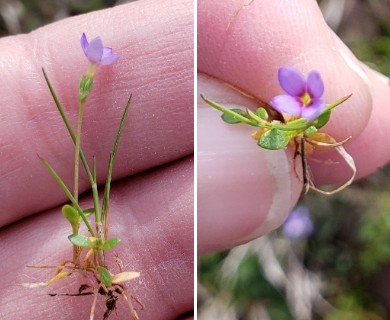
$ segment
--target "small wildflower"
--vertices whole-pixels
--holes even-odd
[[[304,238],[308,237],[312,233],[314,228],[313,225],[308,208],[303,206],[299,206],[291,212],[285,221],[283,225],[283,232],[286,237],[292,239]]]
[[[109,65],[114,63],[118,60],[120,56],[112,53],[112,48],[107,47],[103,47],[102,41],[99,36],[95,38],[89,43],[84,32],[83,32],[80,42],[85,55],[92,64],[101,65]]]
[[[326,107],[326,103],[320,99],[324,92],[324,85],[320,75],[317,71],[312,71],[310,72],[306,81],[300,72],[294,68],[291,67],[279,68],[278,75],[279,84],[287,94],[275,96],[270,102],[272,107],[279,112],[292,117],[299,117],[310,121],[318,117]]]

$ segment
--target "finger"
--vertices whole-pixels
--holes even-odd
[[[382,167],[389,161],[390,155],[388,151],[390,148],[389,131],[390,115],[387,110],[390,97],[389,82],[388,78],[366,67],[364,67],[367,74],[370,78],[372,84],[373,108],[368,124],[360,135],[353,141],[345,146],[346,150],[351,154],[355,161],[358,169],[357,174],[357,178],[364,177]],[[324,184],[332,182],[335,183],[343,183],[350,173],[350,169],[346,165],[340,158],[333,154],[326,154],[325,162],[311,161],[310,165],[315,173],[315,180]]]
[[[247,6],[240,1],[216,2],[203,0],[199,2],[198,11],[198,61],[198,70],[235,85],[266,101],[282,91],[276,79],[277,71],[282,66],[294,66],[305,73],[313,69],[319,70],[325,84],[325,101],[332,102],[353,92],[352,98],[335,110],[330,122],[326,127],[328,132],[338,140],[358,136],[367,124],[371,109],[371,97],[369,89],[369,79],[354,57],[331,31],[324,21],[316,1],[306,0],[302,3],[289,1],[282,4],[278,2],[250,1]],[[218,17],[213,19],[209,15],[218,11]]]
[[[253,127],[241,125],[229,125],[222,122],[217,111],[211,108],[200,99],[198,103],[198,156],[197,163],[198,189],[197,193],[198,203],[198,252],[203,253],[209,251],[225,249],[252,239],[272,230],[281,224],[287,214],[295,204],[300,194],[302,186],[294,172],[293,155],[282,150],[276,151],[267,151],[257,146],[256,141],[249,136],[255,131]],[[231,108],[239,106],[255,107],[254,101],[246,98],[238,92],[215,80],[198,74],[198,91],[215,100]],[[296,169],[300,172],[299,163]]]
[[[118,236],[123,240],[115,249],[123,263],[125,271],[136,271],[141,273],[141,277],[127,283],[130,292],[145,305],[145,310],[140,312],[141,319],[173,319],[193,309],[193,181],[192,158],[186,159],[117,184],[113,189],[111,204],[109,237]],[[58,208],[35,216],[13,225],[2,229],[0,235],[3,260],[2,264],[0,296],[1,302],[0,313],[4,318],[21,319],[89,319],[89,312],[93,297],[51,297],[46,294],[52,292],[59,293],[63,292],[74,293],[78,291],[80,284],[97,285],[79,274],[61,280],[47,288],[29,289],[21,287],[21,283],[45,281],[53,276],[53,270],[45,269],[28,269],[25,265],[55,265],[72,256],[71,245],[67,238],[71,230]],[[128,310],[123,300],[118,303],[118,319],[129,319]],[[101,319],[105,308],[103,297],[99,297],[95,319]],[[110,269],[115,273],[119,270],[112,260],[112,254],[108,253]],[[92,199],[86,198],[81,201],[89,204]]]
[[[325,128],[337,141],[351,136],[356,140],[347,147],[351,152],[357,163],[359,176],[366,174],[388,161],[389,155],[381,151],[368,160],[364,150],[369,139],[366,131],[381,127],[378,124],[388,117],[381,118],[389,91],[382,78],[363,68],[341,42],[327,27],[315,2],[307,1],[295,8],[292,2],[282,4],[283,8],[277,3],[266,3],[254,0],[247,6],[234,0],[223,4],[207,1],[200,1],[198,8],[198,70],[212,76],[248,92],[266,101],[281,92],[275,76],[280,66],[294,66],[304,71],[315,69],[320,71],[325,83],[325,101],[333,101],[349,93],[353,93],[353,98],[334,110],[331,121]],[[242,194],[248,195],[256,184],[247,177],[253,174],[254,166],[247,165],[244,172],[230,181],[221,179],[220,185],[226,188],[237,186],[235,191],[225,196],[216,189],[212,195],[206,192],[204,204],[199,211],[199,224],[203,226],[204,236],[198,238],[206,250],[214,250],[228,247],[270,231],[279,225],[288,212],[287,208],[295,203],[296,198],[285,199],[287,205],[276,213],[269,214],[271,206],[267,202],[275,197],[275,189],[265,192],[259,185],[256,189],[263,196],[232,199],[231,195],[238,191]],[[351,174],[338,157],[336,165],[330,168],[322,162],[310,164],[317,184],[344,182]],[[240,154],[240,162],[252,156],[251,151],[243,151],[246,147],[246,142],[231,137],[235,143],[229,145],[229,154]],[[387,145],[388,128],[384,127],[377,137],[379,144]],[[207,117],[203,118],[199,114],[198,133],[210,125],[203,121],[214,121]],[[214,163],[212,159],[218,158],[218,148],[204,165],[219,167],[219,163]],[[269,167],[263,165],[261,170],[269,172],[255,173],[266,183],[264,176],[271,174]],[[218,98],[212,95],[208,97],[226,104],[230,102],[226,94]],[[199,140],[198,155],[203,156],[203,149],[209,148]],[[222,161],[231,163],[230,168],[236,168],[233,156]],[[211,184],[199,169],[199,180],[204,179],[205,185]],[[232,127],[225,125],[226,131],[222,135],[231,136]],[[263,222],[278,216],[276,223],[268,225]],[[282,172],[284,167],[275,160],[272,164]],[[295,173],[291,170],[284,175],[294,179]],[[246,237],[241,227],[242,222],[247,226]],[[290,192],[295,193],[299,188],[293,186]],[[198,192],[198,199],[201,203],[203,194]],[[210,201],[216,206],[207,210]],[[233,221],[224,210],[235,216]],[[375,145],[371,144],[369,151],[375,151]],[[242,106],[251,107],[250,101]],[[370,118],[372,104],[375,109]],[[218,12],[217,16],[211,17],[213,12]],[[262,206],[254,209],[261,202]],[[222,166],[222,170],[226,170],[226,166]],[[215,223],[222,225],[220,229]],[[260,155],[264,161],[265,155]],[[220,232],[214,232],[216,227]],[[210,126],[217,126],[216,122]]]
[[[0,39],[0,70],[3,80],[0,90],[0,161],[1,165],[0,172],[0,226],[29,214],[57,205],[66,200],[60,189],[56,187],[51,176],[46,172],[36,157],[37,153],[48,160],[68,185],[72,185],[74,148],[46,86],[41,69],[44,67],[71,122],[75,126],[78,110],[78,83],[88,64],[80,46],[81,33],[85,31],[90,40],[99,35],[105,44],[122,56],[115,65],[98,68],[93,89],[85,107],[82,140],[81,144],[89,163],[94,155],[97,160],[99,182],[103,182],[106,176],[108,159],[123,110],[131,92],[133,96],[130,112],[121,139],[114,174],[115,180],[193,153],[193,127],[192,123],[193,105],[193,6],[191,1],[168,0],[164,1],[140,1],[110,9],[70,18],[37,30],[30,34]],[[87,180],[84,175],[80,187],[81,192],[89,188]]]
[[[325,100],[330,102],[350,93],[354,94],[348,101],[333,111],[331,120],[324,129],[339,142],[350,136],[356,140],[362,133],[369,121],[381,121],[374,118],[382,112],[376,110],[371,117],[372,102],[375,98],[374,108],[384,109],[384,100],[372,95],[376,90],[375,85],[383,80],[377,80],[378,76],[367,72],[350,52],[326,25],[315,1],[306,1],[298,6],[291,2],[283,4],[283,10],[279,10],[277,1],[270,4],[254,0],[248,7],[236,1],[230,1],[228,5],[219,8],[217,3],[202,1],[199,7],[199,61],[198,65],[200,70],[238,86],[268,102],[275,94],[280,94],[281,90],[276,80],[277,69],[281,66],[294,66],[304,71],[315,69],[319,70],[325,82]],[[318,184],[331,184],[346,180],[351,173],[342,165],[332,167],[332,175],[322,174],[323,170],[320,165],[313,165],[313,170]],[[361,153],[355,153],[356,162],[360,165],[358,172],[370,172],[369,168],[381,166],[384,162],[376,163],[374,157],[368,162],[358,158],[367,156]],[[215,12],[220,12],[218,19],[209,19],[205,12]],[[389,125],[381,128],[384,138],[390,133]],[[387,138],[376,142],[387,144]],[[388,90],[382,86],[383,95]],[[342,159],[337,158],[337,162],[341,163]]]

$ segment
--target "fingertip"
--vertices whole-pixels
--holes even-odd
[[[390,114],[387,110],[388,104],[390,100],[390,88],[388,78],[366,66],[362,65],[362,67],[369,78],[371,83],[371,89],[373,100],[373,108],[366,127],[353,141],[349,142],[345,145],[345,149],[350,153],[356,163],[357,171],[357,179],[365,176],[384,166],[390,159],[390,153],[387,151],[390,150],[390,126],[387,125],[390,123]],[[336,157],[334,153],[328,153],[321,158],[321,161],[311,161],[311,168],[315,175],[315,180],[318,185],[337,183],[342,183],[346,181],[351,173],[344,161],[340,157]]]
[[[198,211],[198,252],[202,253],[229,248],[258,237],[278,227],[283,221],[290,210],[295,204],[300,194],[302,185],[292,170],[292,159],[293,155],[282,150],[276,151],[269,151],[259,148],[256,143],[250,136],[254,129],[244,125],[229,125],[220,120],[220,114],[199,98],[198,105]],[[247,107],[256,105],[253,100],[247,98],[220,83],[205,76],[198,75],[198,90],[214,100],[222,103],[227,100],[230,107]]]
[[[334,110],[331,121],[324,130],[328,132],[338,140],[343,140],[350,136],[355,137],[359,135],[367,124],[371,112],[372,102],[369,79],[356,60],[346,47],[341,45],[340,41],[326,24],[317,3],[311,0],[300,2],[285,2],[282,7],[279,2],[252,1],[247,5],[243,5],[241,1],[232,0],[227,3],[201,1],[198,10],[198,68],[202,71],[234,85],[266,101],[282,93],[277,80],[277,72],[280,67],[294,67],[307,76],[311,70],[316,70],[320,73],[325,85],[324,99],[328,104],[352,93],[351,99]],[[218,18],[210,19],[209,12],[219,12]]]

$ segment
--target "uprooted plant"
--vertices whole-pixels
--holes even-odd
[[[131,100],[130,96],[124,110],[109,159],[108,169],[102,201],[99,197],[97,183],[96,162],[94,157],[92,161],[92,170],[80,146],[83,115],[84,107],[93,85],[95,71],[97,67],[115,63],[119,58],[119,54],[114,54],[111,48],[104,47],[99,36],[89,42],[83,32],[81,39],[81,46],[90,63],[86,72],[81,79],[79,89],[79,106],[76,133],[72,128],[44,69],[43,74],[49,89],[63,121],[75,146],[74,177],[74,189],[72,193],[50,164],[42,157],[38,156],[41,161],[54,178],[72,204],[65,204],[62,208],[62,214],[71,225],[72,233],[68,238],[73,247],[73,255],[71,259],[60,262],[55,268],[54,276],[47,281],[35,283],[24,283],[24,287],[33,288],[48,286],[62,279],[68,278],[71,274],[78,273],[84,276],[87,282],[80,286],[77,293],[48,293],[52,296],[64,295],[69,296],[75,296],[94,295],[90,313],[90,320],[94,319],[98,295],[104,296],[106,309],[102,319],[106,320],[115,309],[117,301],[121,296],[127,303],[133,320],[139,319],[134,302],[142,308],[142,304],[128,291],[125,283],[140,276],[138,272],[123,271],[123,264],[116,253],[114,260],[120,272],[113,274],[106,265],[106,252],[113,249],[120,243],[120,239],[116,237],[108,237],[109,223],[110,191],[113,169],[119,141],[124,123],[127,116]],[[79,168],[80,160],[91,185],[93,204],[92,208],[82,208],[79,204],[78,198],[79,188]],[[79,228],[84,225],[88,231],[88,235],[81,234]],[[94,216],[95,230],[91,226],[90,218]],[[36,267],[41,268],[46,266]]]
[[[291,67],[279,68],[278,76],[279,84],[287,94],[275,96],[268,105],[261,106],[256,111],[237,109],[229,109],[203,95],[200,96],[207,104],[223,113],[221,117],[224,122],[231,124],[243,123],[258,128],[252,135],[261,148],[269,150],[280,150],[292,144],[295,149],[294,160],[299,154],[301,158],[303,184],[306,192],[310,189],[326,194],[333,194],[343,189],[352,183],[356,174],[356,167],[353,159],[346,151],[343,146],[351,137],[337,143],[330,135],[319,131],[329,121],[332,109],[346,101],[351,94],[327,105],[321,98],[324,92],[324,85],[320,74],[316,71],[311,71],[306,81],[299,71]],[[352,171],[351,178],[341,186],[332,191],[325,191],[316,187],[311,176],[306,157],[312,153],[317,147],[334,148],[340,154]],[[266,109],[277,110],[279,119],[272,119]]]

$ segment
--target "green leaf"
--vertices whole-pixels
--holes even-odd
[[[38,157],[46,168],[52,175],[72,203],[75,208],[78,212],[80,216],[83,220],[87,228],[92,236],[96,236],[93,230],[84,213],[71,193],[65,184],[55,171],[49,164],[46,160],[42,158],[38,155]]]
[[[65,218],[69,221],[72,227],[74,233],[76,229],[77,231],[80,221],[80,216],[76,209],[69,205],[64,205],[62,208],[62,213]]]
[[[73,234],[67,237],[72,242],[72,244],[82,247],[93,247],[94,244],[91,242],[89,238],[83,235],[79,234]]]
[[[318,129],[322,128],[325,124],[329,121],[331,113],[331,110],[328,110],[320,115],[314,122],[314,126]]]
[[[98,269],[100,277],[101,284],[102,282],[106,287],[110,287],[112,284],[112,280],[110,272],[105,268],[100,266],[99,265]]]
[[[241,123],[242,121],[237,119],[237,118],[225,113],[224,112],[221,116],[222,120],[227,123],[232,124]],[[233,112],[235,112],[234,113],[244,117],[247,117],[247,113],[244,111],[240,109],[228,109]]]
[[[326,110],[325,112],[330,110],[341,104],[351,97],[352,95],[353,94],[349,94],[349,95],[342,98],[334,102],[327,105],[325,110]]]
[[[253,121],[253,120],[246,118],[248,117],[243,116],[238,113],[234,112],[229,109],[225,108],[224,106],[213,101],[205,97],[204,95],[200,94],[200,96],[207,104],[225,114],[229,115],[237,120],[242,121],[240,122],[246,123],[253,126],[256,126],[256,122]]]
[[[83,211],[86,217],[88,217],[95,212],[95,209],[93,208],[89,208],[84,210]]]
[[[255,113],[255,114],[261,118],[261,119],[266,120],[268,119],[268,114],[265,108],[261,107],[257,109]]]
[[[123,127],[128,114],[131,103],[132,95],[131,93],[130,95],[121,118],[112,150],[110,154],[108,170],[105,186],[102,205],[102,218],[103,216],[102,223],[107,218],[109,207],[110,190],[113,170],[118,146]]]
[[[76,138],[72,128],[66,115],[51,84],[49,79],[44,69],[42,68],[45,80],[47,84],[52,96],[58,110],[61,116],[73,142],[74,143],[76,142]],[[87,162],[82,150],[80,146],[80,157],[91,184],[93,183],[93,178]]]
[[[84,75],[83,74],[81,81],[80,80],[79,94],[79,98],[81,103],[84,103],[86,100],[87,96],[88,96],[93,84],[93,77],[88,77]]]
[[[314,126],[316,125],[313,125],[311,126],[304,131],[305,135],[309,136],[317,132],[319,130]]]
[[[102,248],[103,250],[107,250],[112,249],[118,245],[121,241],[119,238],[115,237],[111,238],[110,238],[105,241]]]
[[[265,149],[274,150],[278,150],[283,148],[286,147],[290,140],[292,136],[290,132],[286,131],[284,131],[273,128],[262,135],[258,141],[258,145],[263,148]]]

